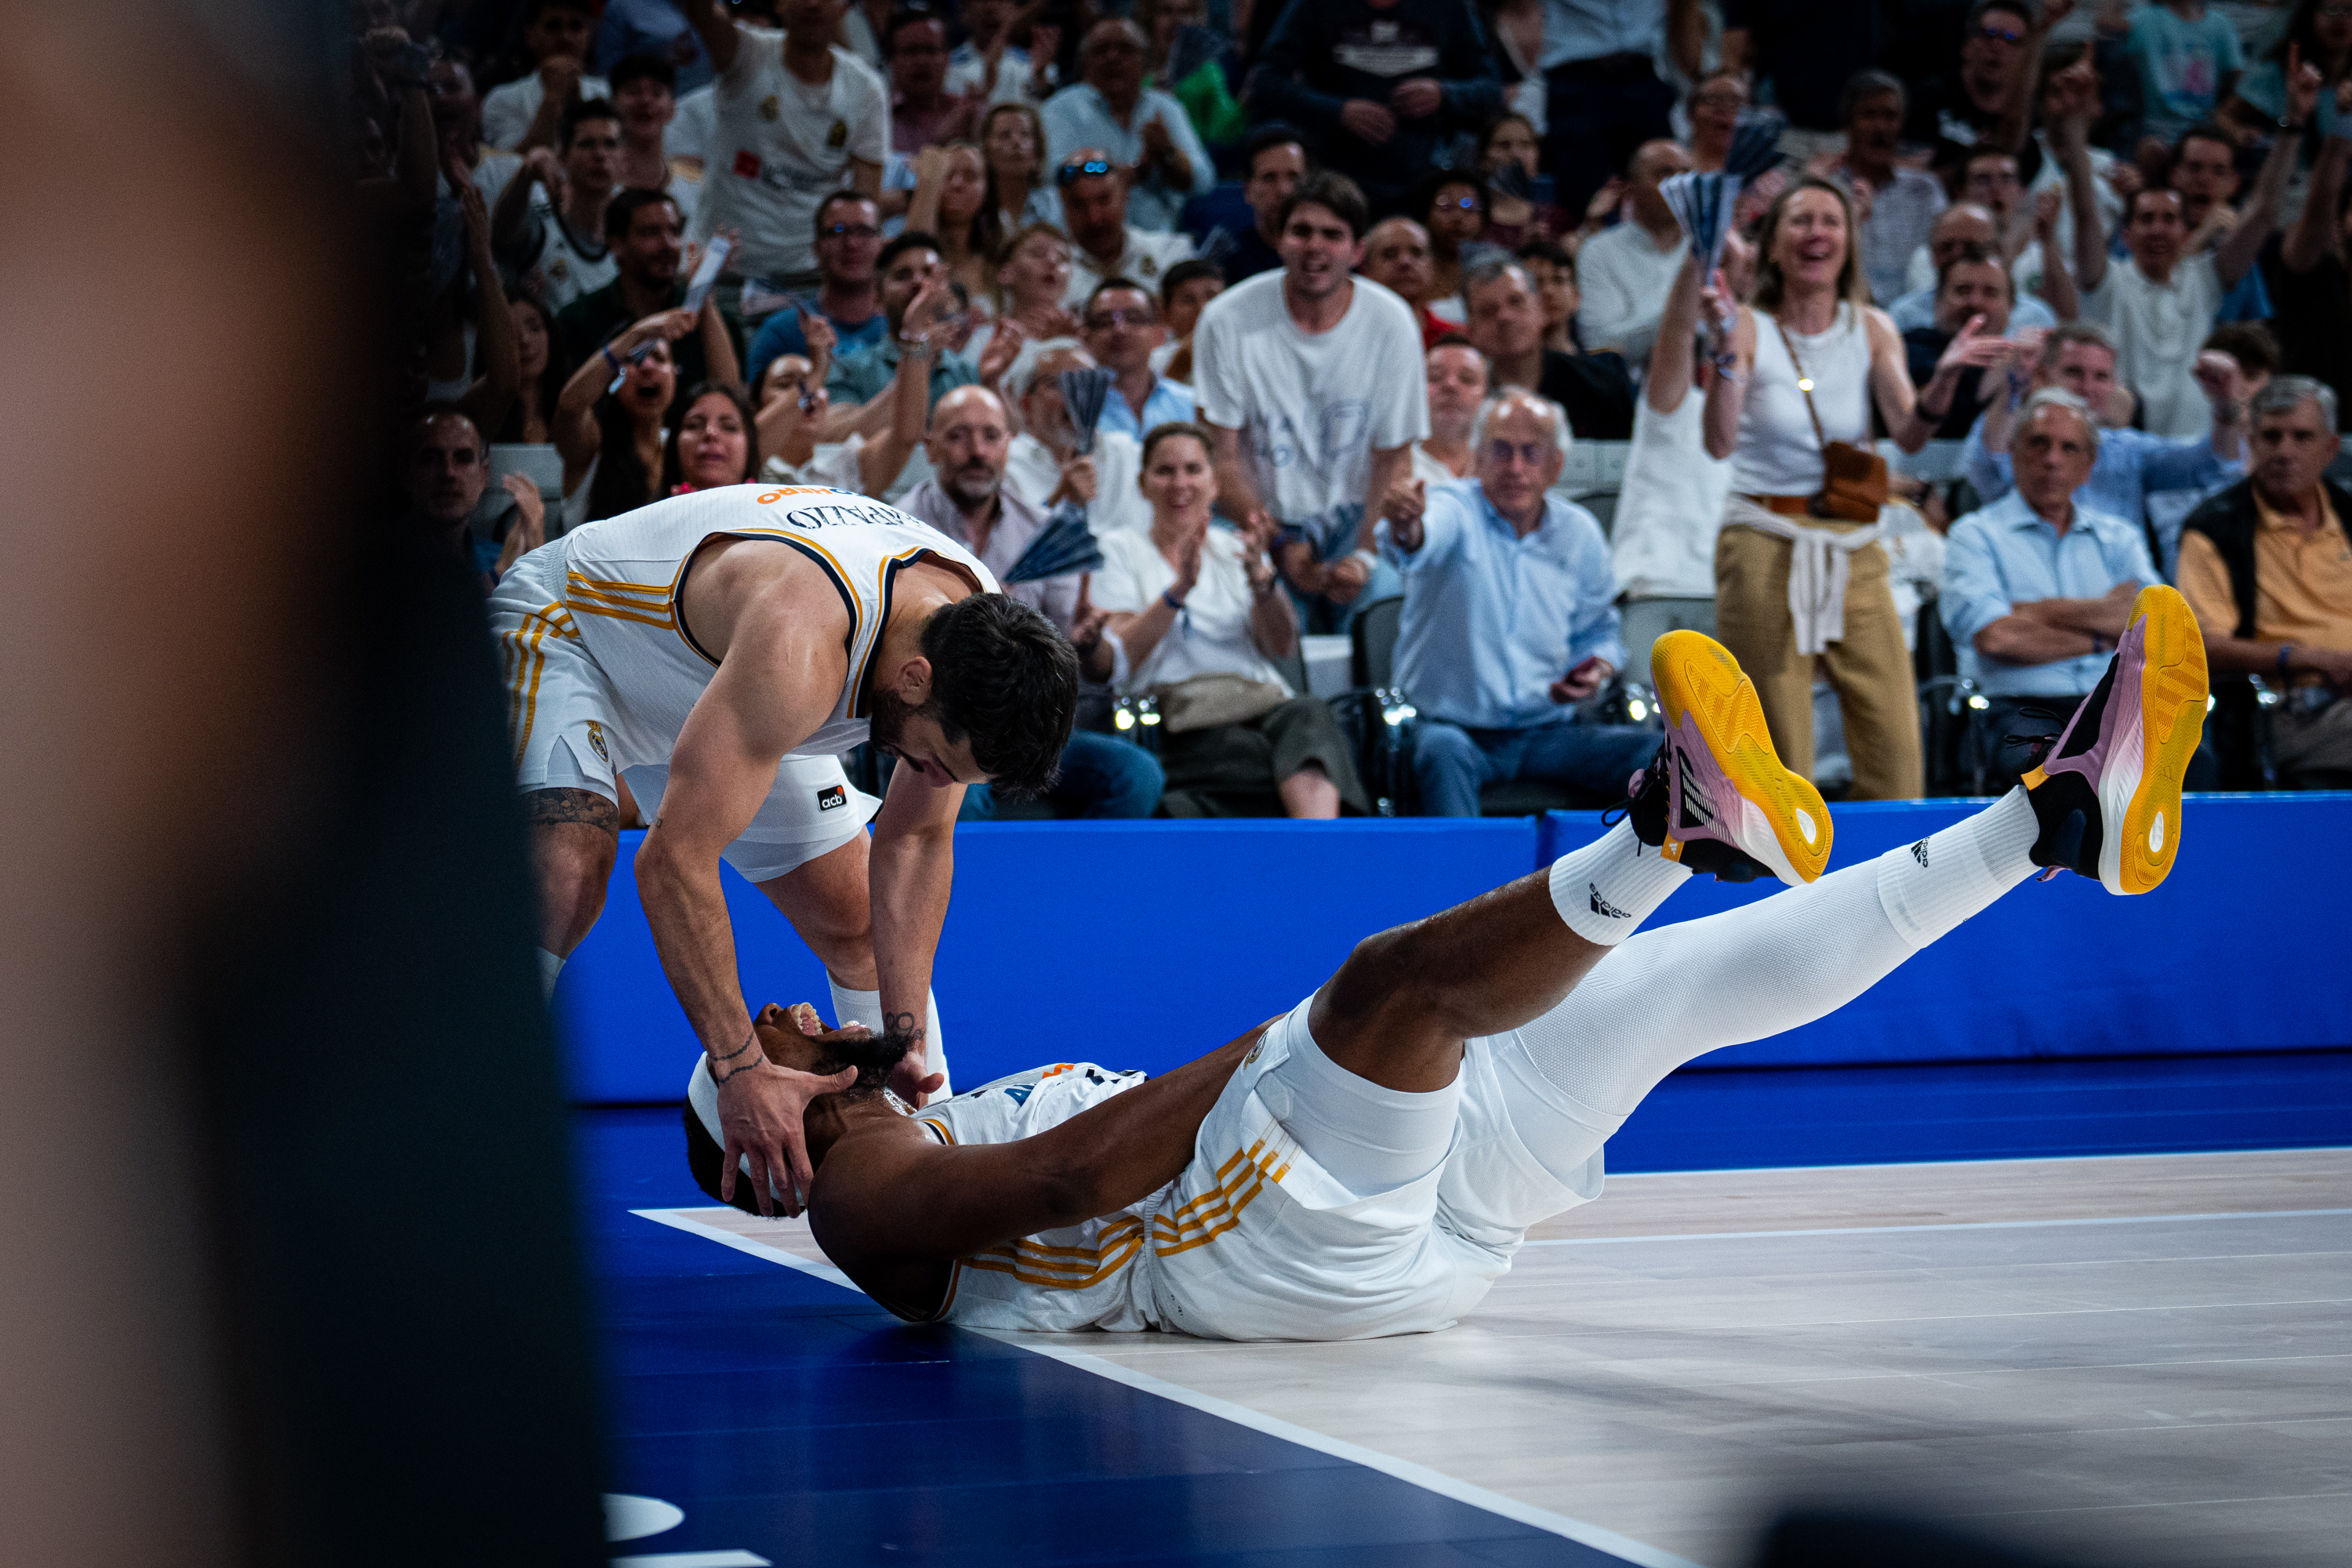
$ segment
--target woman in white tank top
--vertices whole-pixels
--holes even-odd
[[[1695,331],[1702,312],[1722,322],[1703,414],[1707,453],[1731,461],[1730,492],[1716,547],[1717,634],[1755,681],[1775,746],[1791,769],[1809,774],[1813,762],[1811,691],[1817,664],[1839,695],[1854,773],[1851,799],[1916,797],[1923,786],[1917,708],[1909,663],[1875,524],[1824,520],[1811,503],[1823,486],[1825,441],[1870,447],[1873,409],[1904,451],[1919,449],[1943,417],[1967,364],[2000,356],[2008,345],[1964,329],[1924,392],[1914,392],[1900,336],[1885,313],[1872,307],[1853,242],[1853,213],[1843,189],[1819,177],[1794,181],[1769,207],[1759,230],[1757,276],[1746,306],[1731,308],[1718,287],[1698,291],[1691,262],[1671,295],[1660,335]]]

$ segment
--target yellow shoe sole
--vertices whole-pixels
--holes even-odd
[[[2161,883],[2173,865],[2179,843],[2184,775],[2200,741],[2210,689],[2202,631],[2182,594],[2159,584],[2142,589],[2134,603],[2129,624],[2144,624],[2143,659],[2140,671],[2141,773],[2121,816],[2120,831],[2102,848],[2115,860],[2113,879],[2103,877],[2112,890],[2125,894],[2146,893]]]
[[[1686,714],[1727,780],[1764,817],[1787,864],[1804,883],[1817,879],[1826,867],[1832,848],[1832,825],[1822,797],[1811,783],[1784,768],[1777,755],[1756,689],[1727,648],[1695,630],[1675,630],[1659,638],[1652,652],[1652,677],[1668,730],[1679,730]],[[1679,860],[1681,844],[1669,827],[1664,854]]]

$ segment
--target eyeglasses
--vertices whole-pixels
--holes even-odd
[[[1107,311],[1091,313],[1087,316],[1084,324],[1089,331],[1108,331],[1125,326],[1147,328],[1157,324],[1155,314],[1148,310],[1112,309]]]
[[[826,237],[836,238],[873,239],[879,237],[880,231],[877,226],[859,224],[850,225],[836,224],[826,226],[824,232]]]
[[[2342,20],[2352,16],[2352,4],[2338,4],[2320,6],[2316,13],[2317,16],[2332,20]]]
[[[1548,442],[1526,442],[1515,443],[1498,438],[1487,441],[1486,450],[1489,461],[1499,466],[1507,466],[1515,461],[1528,467],[1540,467],[1552,448]]]
[[[1454,208],[1465,211],[1479,211],[1482,205],[1475,196],[1465,196],[1457,199],[1438,201],[1433,204],[1433,209]]]
[[[2024,35],[2021,31],[2012,30],[1987,25],[1979,28],[1979,36],[1986,39],[1999,41],[2016,46],[2023,40]]]
[[[1115,168],[1108,161],[1101,159],[1090,159],[1083,162],[1072,162],[1062,164],[1056,171],[1057,185],[1066,186],[1084,177],[1109,175]]]

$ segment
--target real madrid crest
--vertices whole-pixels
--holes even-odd
[[[778,121],[781,116],[781,102],[778,95],[771,94],[760,103],[759,111],[763,120],[772,122]]]
[[[559,255],[552,258],[548,269],[551,277],[559,282],[568,279],[568,266],[564,258]]]
[[[837,120],[833,122],[827,136],[826,142],[827,148],[836,150],[845,147],[848,133],[848,128],[845,121]]]
[[[591,721],[587,723],[588,741],[598,759],[610,765],[611,758],[602,725],[598,721]]]

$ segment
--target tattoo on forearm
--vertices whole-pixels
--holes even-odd
[[[757,1067],[765,1059],[764,1053],[751,1060],[730,1069],[724,1069],[723,1065],[742,1057],[758,1044],[756,1026],[747,1037],[746,1041],[733,1051],[721,1056],[715,1055],[710,1058],[711,1075],[715,1083],[724,1083],[733,1077]]]
[[[571,787],[532,791],[524,797],[526,823],[532,827],[576,823],[616,836],[620,826],[616,805],[592,791]]]

